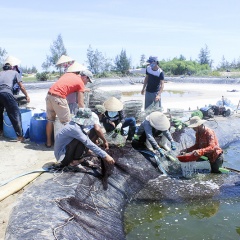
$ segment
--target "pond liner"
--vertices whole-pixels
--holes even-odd
[[[178,175],[174,175],[169,171],[169,176],[163,176],[157,168],[154,157],[144,156],[129,146],[125,146],[121,148],[111,148],[109,153],[112,155],[116,162],[112,175],[108,179],[108,189],[104,191],[102,183],[98,178],[88,174],[77,172],[62,172],[54,174],[47,173],[42,175],[27,189],[23,193],[18,199],[10,217],[5,237],[5,240],[26,239],[67,239],[71,240],[80,239],[126,239],[124,229],[123,216],[126,205],[133,199],[138,199],[152,201],[185,201],[208,198],[213,199],[236,197],[240,197],[240,175],[236,173],[224,174],[211,174],[201,175],[201,177],[192,179],[183,179]],[[211,122],[207,122],[208,125],[215,126],[215,131],[218,137],[221,146],[225,146],[239,139],[240,130],[239,123],[239,118],[234,119],[227,118],[223,119],[219,119],[218,124]],[[186,144],[191,144],[194,140],[194,132],[187,130],[182,133],[181,138],[186,137]],[[182,147],[177,143],[177,148],[176,155]],[[166,160],[170,167],[174,162]]]

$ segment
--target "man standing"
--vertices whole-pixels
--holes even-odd
[[[13,67],[19,64],[21,62],[19,60],[13,57],[8,57],[3,67],[3,71],[1,72],[0,73],[0,113],[1,111],[0,118],[0,132],[4,131],[3,130],[3,109],[5,108],[9,118],[12,124],[17,136],[17,140],[23,142],[24,140],[22,126],[21,114],[16,100],[13,95],[13,87],[16,82],[19,86],[21,91],[22,91],[26,98],[27,102],[30,102],[30,99],[25,88],[24,87],[21,78],[19,74],[16,70],[13,70]]]
[[[163,92],[164,86],[164,74],[162,70],[159,66],[158,58],[156,57],[150,56],[148,60],[146,61],[150,64],[146,69],[146,75],[141,93],[143,96],[145,92],[145,109],[147,108],[153,103],[157,104],[160,109],[161,105],[161,93]]]
[[[84,96],[85,86],[88,82],[92,82],[93,74],[82,65],[76,62],[70,66],[65,74],[61,76],[57,82],[55,82],[49,90],[46,99],[46,105],[47,117],[48,121],[46,127],[46,132],[47,138],[46,147],[48,148],[52,146],[52,140],[53,124],[57,115],[61,123],[65,124],[70,121],[70,112],[68,104],[66,97],[71,93],[76,92],[78,93],[78,107],[83,108],[84,106]]]

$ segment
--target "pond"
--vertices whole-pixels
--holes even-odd
[[[183,202],[154,202],[134,201],[129,204],[125,212],[125,229],[127,236],[127,240],[146,239],[176,240],[180,239],[189,240],[206,240],[223,239],[225,240],[240,239],[240,214],[239,210],[240,206],[240,198],[234,198],[234,194],[227,199],[217,200],[212,199],[204,200],[194,200],[182,203]],[[225,159],[224,166],[240,170],[239,152],[240,140],[231,144],[228,148],[224,150],[224,157]]]

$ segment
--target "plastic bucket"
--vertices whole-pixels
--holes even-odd
[[[30,120],[32,116],[32,111],[28,109],[20,109],[22,121],[22,125],[23,133],[24,138],[29,138],[29,132]],[[17,137],[17,136],[14,129],[12,124],[7,114],[7,112],[4,112],[3,121],[3,135],[8,138],[12,139],[16,139]]]
[[[44,112],[40,113],[35,113],[31,119],[30,124],[30,141],[37,143],[45,143],[47,138],[46,135],[46,126],[47,122],[46,117],[46,113]]]

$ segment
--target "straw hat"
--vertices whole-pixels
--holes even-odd
[[[146,121],[147,120],[149,121],[151,126],[156,129],[161,131],[165,131],[169,129],[170,127],[170,121],[168,119],[163,113],[159,112],[152,112],[151,114],[146,117]]]
[[[65,55],[62,55],[57,62],[56,65],[61,65],[61,64],[73,61],[75,60]]]
[[[192,128],[197,127],[201,125],[205,122],[206,122],[206,120],[202,120],[199,116],[195,116],[191,118],[190,119],[188,127]]]
[[[70,72],[80,72],[86,69],[87,68],[82,65],[82,64],[75,62],[66,70],[68,71],[65,71],[69,73]]]
[[[106,111],[121,111],[123,108],[123,103],[121,101],[114,97],[111,97],[103,103],[104,108],[105,106]]]
[[[77,112],[76,111],[76,115],[72,117],[71,121],[72,121],[80,125],[86,126],[93,125],[94,125],[95,121],[94,116],[92,116],[92,112],[91,109],[87,108],[79,108]]]
[[[11,56],[8,56],[5,61],[4,64],[8,63],[12,66],[16,66],[20,64],[22,62],[20,60],[15,57]]]

